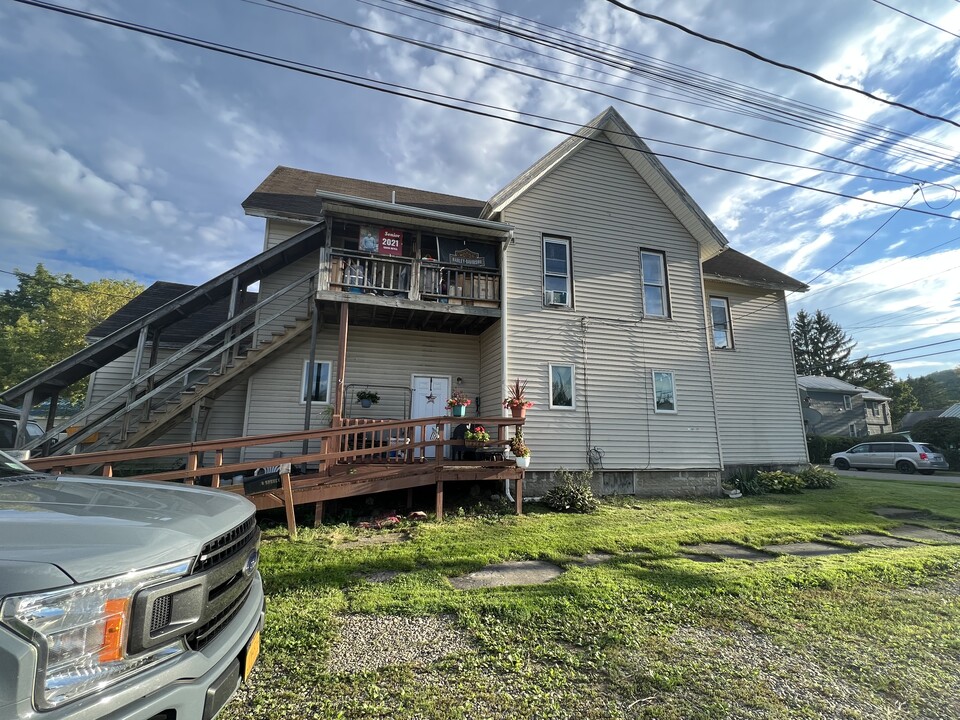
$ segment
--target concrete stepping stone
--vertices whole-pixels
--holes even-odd
[[[512,586],[522,586],[543,584],[555,579],[564,573],[563,569],[551,563],[540,561],[512,561],[488,566],[467,575],[449,579],[452,586],[461,590],[467,590],[481,588]]]
[[[915,547],[918,543],[911,540],[900,538],[869,533],[862,533],[860,534],[846,535],[841,538],[857,545],[874,548],[894,548]]]
[[[693,560],[697,556],[711,556],[723,559],[732,559],[759,562],[773,560],[774,556],[751,548],[731,543],[703,543],[698,545],[684,546],[683,552],[689,554]]]
[[[590,566],[599,565],[612,559],[617,556],[615,554],[600,551],[596,552],[590,552],[583,556],[576,564],[584,566]]]
[[[956,535],[925,527],[912,525],[903,525],[890,531],[892,535],[907,538],[934,542],[946,544],[960,544],[960,535]]]
[[[812,557],[829,555],[850,553],[855,551],[851,549],[825,543],[817,542],[797,542],[792,543],[764,546],[764,551],[801,557]]]
[[[928,510],[920,510],[913,508],[887,507],[879,507],[874,509],[873,513],[889,519],[912,520],[943,520],[948,519],[937,516]]]

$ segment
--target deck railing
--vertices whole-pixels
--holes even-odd
[[[460,267],[423,263],[420,269],[420,294],[423,299],[435,299],[441,302],[449,302],[460,303],[464,301],[494,305],[498,305],[500,301],[500,276],[497,270],[464,269]]]
[[[412,260],[403,258],[376,257],[336,250],[331,255],[330,288],[342,290],[346,292],[409,295],[412,272]]]

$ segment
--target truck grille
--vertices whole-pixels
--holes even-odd
[[[193,572],[197,574],[221,564],[241,550],[246,544],[250,536],[256,529],[256,521],[252,515],[248,520],[204,545]]]

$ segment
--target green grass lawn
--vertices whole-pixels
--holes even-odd
[[[341,543],[374,534],[346,528],[302,529],[298,541],[287,541],[280,530],[266,532],[261,569],[269,596],[262,658],[250,682],[224,711],[226,720],[247,718],[960,718],[960,546],[926,545],[903,549],[877,549],[817,558],[783,557],[763,564],[740,561],[698,563],[677,555],[683,544],[726,540],[755,547],[781,542],[830,538],[857,532],[885,533],[903,523],[873,514],[874,507],[892,506],[931,511],[935,517],[912,522],[942,529],[960,529],[960,488],[842,480],[835,489],[729,500],[620,500],[603,504],[595,515],[560,515],[532,506],[524,517],[489,515],[424,523],[409,530],[410,542],[343,548]],[[410,640],[395,633],[391,618],[443,618],[461,638],[432,658],[352,671],[331,655],[345,617],[361,616],[399,649]],[[507,559],[546,559],[567,569],[561,577],[545,585],[456,591],[447,579]],[[616,555],[602,564],[587,566],[576,561],[593,550]],[[384,570],[401,571],[391,582],[373,583],[358,576]]]

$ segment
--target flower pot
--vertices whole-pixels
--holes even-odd
[[[466,405],[454,405],[451,409],[451,415],[454,417],[464,417],[466,413]]]
[[[531,456],[515,456],[515,461],[517,466],[523,468],[528,468],[531,460]]]
[[[525,418],[526,410],[527,408],[523,405],[514,405],[510,407],[511,413],[513,418]]]
[[[360,402],[361,407],[364,408],[370,408],[372,405],[372,401],[369,399],[362,399]]]

